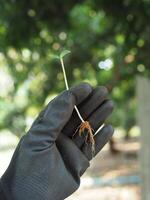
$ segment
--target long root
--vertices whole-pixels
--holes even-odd
[[[88,144],[86,143],[91,143],[92,147],[92,155],[96,154],[95,153],[95,142],[93,133],[93,129],[91,127],[89,122],[88,121],[84,121],[84,123],[83,121],[77,129],[74,135],[73,136],[78,132],[80,137],[81,137],[83,133],[85,133],[86,130],[85,143]]]

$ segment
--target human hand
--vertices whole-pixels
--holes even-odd
[[[107,90],[103,87],[99,87],[93,90],[89,84],[81,84],[68,90],[63,92],[49,103],[39,115],[28,132],[20,141],[13,156],[12,160],[8,168],[2,178],[1,181],[6,197],[13,200],[28,200],[32,199],[39,200],[62,200],[66,198],[78,188],[80,183],[80,177],[89,166],[89,162],[92,158],[91,143],[86,144],[84,136],[80,137],[77,133],[74,138],[72,136],[81,122],[74,110],[74,105],[77,105],[83,118],[89,121],[94,131],[101,125],[103,124],[112,111],[113,107],[112,102],[107,99]],[[107,142],[113,134],[113,130],[110,125],[106,125],[94,136],[95,142],[95,156]]]

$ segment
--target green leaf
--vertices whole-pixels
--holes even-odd
[[[72,52],[68,50],[63,50],[60,55],[60,58],[62,58],[66,55]]]
[[[50,54],[50,57],[53,59],[60,59],[60,57],[59,56],[54,54]]]

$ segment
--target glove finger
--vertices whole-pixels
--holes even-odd
[[[84,155],[80,149],[76,146],[72,140],[65,135],[64,134],[60,134],[56,142],[57,147],[62,157],[65,164],[66,164],[67,168],[72,174],[72,175],[76,180],[78,183],[80,177],[89,166],[89,162],[87,158]]]
[[[91,126],[91,127],[94,131],[95,133],[97,129],[102,125],[112,112],[113,110],[113,102],[110,100],[106,100],[91,116],[87,119],[89,122]]]
[[[95,157],[110,139],[112,136],[114,132],[114,130],[111,125],[106,125],[94,136],[95,144],[95,150],[94,155]],[[82,148],[82,151],[89,161],[90,160],[93,158],[92,147],[91,143],[86,143],[88,144],[84,144]]]
[[[78,104],[78,108],[80,112],[80,113],[84,120],[86,120],[89,116],[90,115],[94,112],[96,108],[100,106],[107,97],[108,92],[106,88],[104,86],[100,86],[98,87],[92,91],[92,92],[79,106]],[[72,115],[70,119],[66,125],[63,130],[63,133],[71,137],[74,133],[79,125],[80,125],[81,121],[78,116],[75,110],[74,110]]]
[[[81,148],[84,143],[86,138],[86,134],[82,134],[81,136],[77,133],[76,132],[75,136],[72,137],[73,142],[77,145],[75,146],[78,146],[78,148]]]
[[[102,128],[101,132],[97,133],[94,137],[95,141],[95,157],[98,153],[105,145],[110,139],[112,136],[114,132],[114,130],[112,126],[110,125],[106,125]]]
[[[41,136],[41,133],[44,140],[44,137],[46,141],[54,141],[57,139],[58,135],[61,131],[64,126],[69,119],[73,111],[75,105],[79,104],[80,103],[91,93],[92,89],[90,85],[85,83],[83,83],[79,85],[70,89],[71,90],[65,91],[63,92],[49,103],[44,111],[38,120],[37,124],[34,123],[34,127],[33,125],[31,129],[32,130],[31,132]]]

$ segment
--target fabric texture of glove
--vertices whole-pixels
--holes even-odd
[[[0,185],[0,200],[7,200],[2,189],[1,183]]]
[[[91,151],[91,145],[84,142],[85,137],[80,137],[77,133],[74,138],[72,136],[81,122],[74,109],[74,105],[77,105],[83,118],[89,121],[93,129],[96,130],[106,119],[112,111],[113,106],[111,101],[107,99],[107,90],[103,87],[99,87],[93,90],[90,85],[84,83],[72,88],[68,91],[63,92],[49,103],[39,115],[32,125],[30,129],[26,135],[22,137],[16,149],[8,168],[1,179],[2,188],[7,200],[63,200],[73,193],[80,186],[80,178],[81,176],[89,166],[89,162],[92,158]],[[95,140],[95,156],[108,141],[113,134],[113,130],[110,125],[106,125],[94,136]]]

